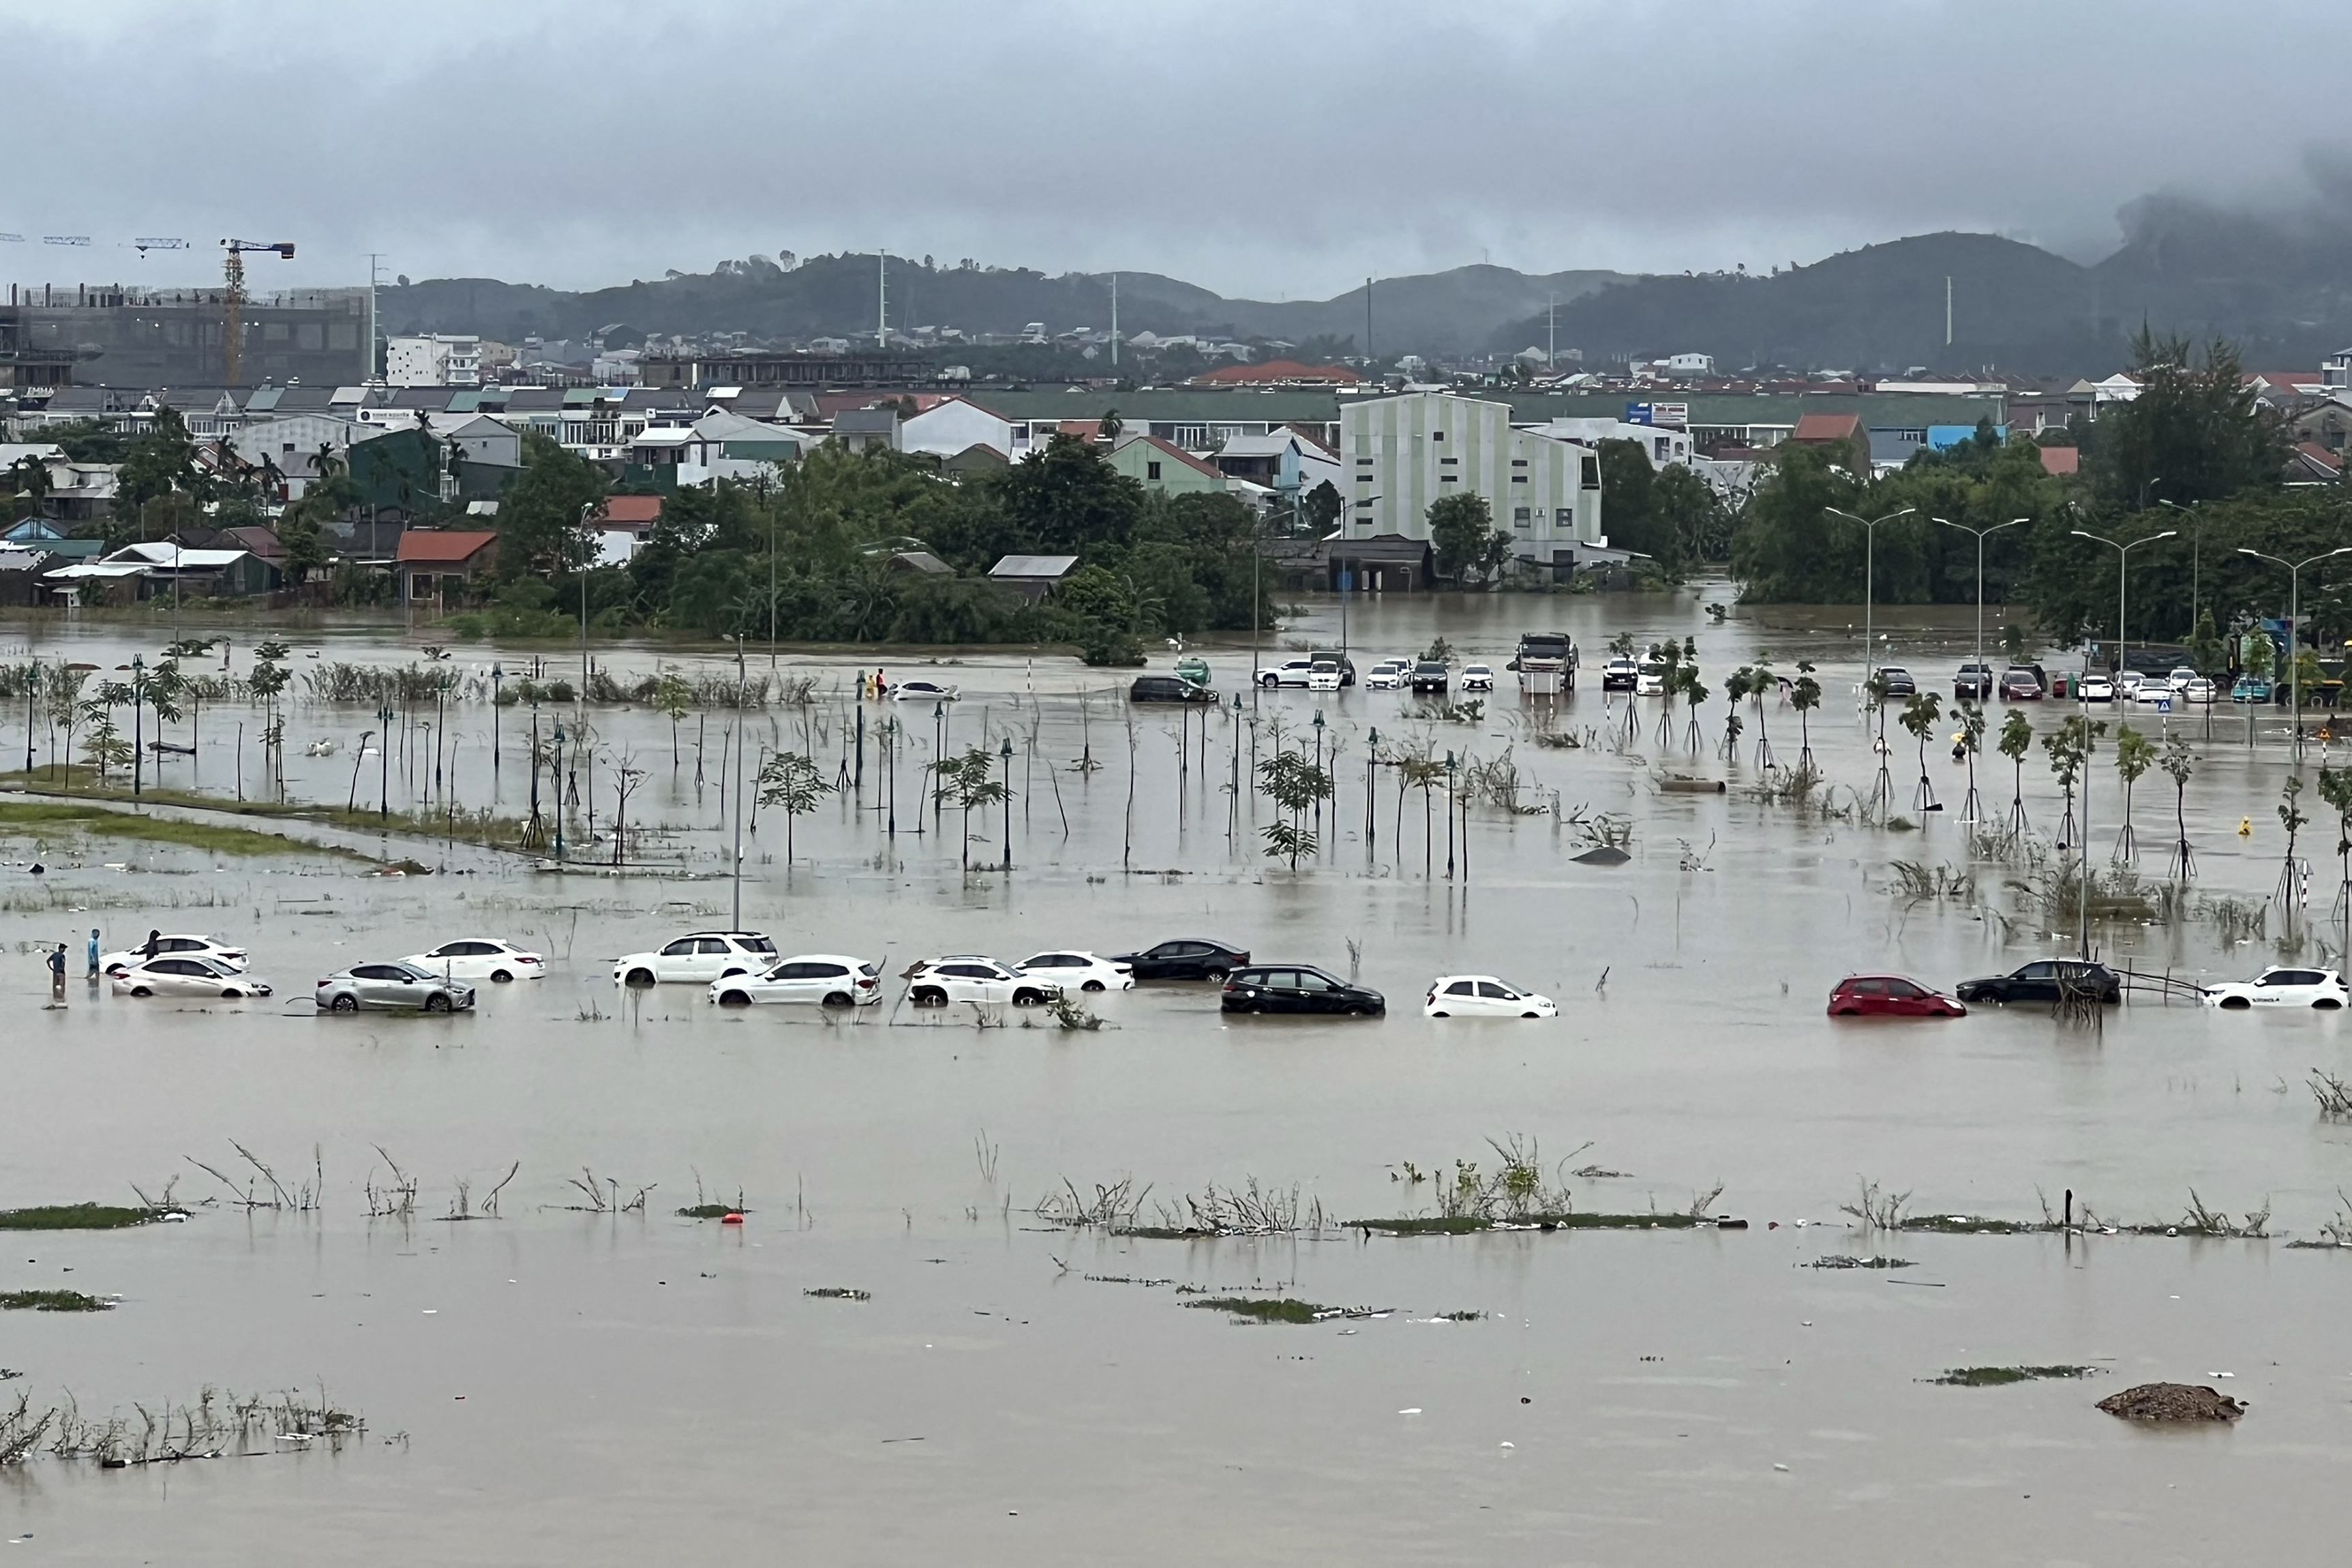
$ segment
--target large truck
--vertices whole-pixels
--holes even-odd
[[[1554,697],[1573,689],[1579,657],[1571,638],[1565,633],[1524,633],[1511,667],[1517,673],[1522,696]]]

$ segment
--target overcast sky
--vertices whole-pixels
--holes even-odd
[[[1256,298],[1327,297],[1360,279],[1487,260],[1525,269],[1767,268],[1906,234],[1957,227],[2000,232],[2091,260],[2116,244],[2116,208],[2158,188],[2263,205],[2300,200],[2303,161],[2335,137],[2347,14],[2331,4],[1891,0],[1657,5],[1538,0],[1341,5],[1118,0],[742,0],[730,4],[404,0],[394,5],[0,0],[13,110],[0,197],[0,275],[9,279],[209,280],[222,236],[299,242],[297,260],[255,262],[257,285],[359,283],[379,250],[387,278],[478,275],[589,288],[758,253],[873,250],[1064,270],[1150,269]],[[185,237],[200,249],[181,257],[117,247],[139,236]],[[89,252],[43,247],[43,235],[89,235]]]

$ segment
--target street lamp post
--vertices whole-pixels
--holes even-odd
[[[1322,710],[1318,708],[1314,713],[1312,721],[1316,748],[1316,770],[1319,776],[1323,771],[1323,763],[1325,720]],[[1322,812],[1321,798],[1318,795],[1316,809],[1318,835],[1322,829]]]
[[[2129,550],[2143,544],[2177,536],[2177,530],[2169,530],[2133,541],[2118,542],[2081,529],[2072,531],[2074,536],[2089,539],[2118,550],[2118,619],[2113,668],[2120,675],[2127,645],[2126,617],[2127,559]]]
[[[742,773],[743,762],[745,674],[743,634],[739,631],[735,637],[738,667],[738,699],[735,710],[736,723],[733,765],[733,801],[732,930],[741,930],[741,893],[743,795]]]
[[[1340,628],[1343,682],[1348,669],[1349,634],[1348,629],[1348,605],[1354,574],[1343,568],[1340,574]],[[1359,498],[1357,505],[1368,505],[1384,499],[1382,495],[1377,494],[1368,498]],[[1347,516],[1343,514],[1339,526],[1339,536],[1344,543]]]
[[[134,678],[131,686],[134,701],[134,799],[142,795],[143,778],[143,715],[144,673],[143,659],[135,654],[131,663]]]
[[[2188,637],[2194,637],[2200,606],[2201,567],[2201,511],[2198,510],[2202,503],[2191,500],[2186,507],[2167,499],[2159,499],[2157,504],[2184,514],[2192,526],[2192,598]]]
[[[2288,626],[2287,652],[2294,757],[2298,766],[2302,756],[2299,689],[2299,574],[2303,568],[2321,561],[2352,552],[2352,546],[2344,546],[2294,563],[2245,547],[2239,547],[2239,552],[2287,568],[2290,572],[2291,595]]]
[[[1004,824],[1004,868],[1009,872],[1014,868],[1010,824],[1010,808],[1012,797],[1010,787],[1010,767],[1014,754],[1009,732],[1003,742],[1000,756],[1003,776],[1003,802]]]
[[[380,764],[380,797],[379,816],[380,824],[388,819],[388,758],[392,722],[395,714],[387,701],[380,707],[378,717],[382,729],[378,743]]]
[[[499,763],[499,744],[500,728],[499,698],[502,693],[503,668],[500,664],[494,661],[492,675],[494,689],[493,698],[493,760],[494,789]]]
[[[603,503],[593,501],[583,504],[580,517],[580,532],[582,537],[578,543],[582,557],[580,570],[580,626],[582,668],[582,679],[578,700],[584,706],[588,689],[589,663],[587,615],[589,567],[593,564],[595,546],[589,537],[589,517]]]
[[[1975,535],[1977,558],[1976,632],[1975,660],[1980,670],[1990,671],[1983,659],[1983,635],[1984,576],[1983,563],[1984,542],[1987,535],[2032,521],[2027,518],[2016,518],[2005,522],[1982,528],[1976,528],[1937,516],[1930,520]]]
[[[564,797],[562,786],[562,749],[567,738],[560,719],[555,723],[551,736],[553,750],[551,773],[555,796],[554,817],[554,850],[560,865],[564,859]]]
[[[1824,510],[1848,519],[1864,527],[1866,542],[1865,574],[1865,663],[1864,686],[1866,689],[1874,672],[1874,531],[1877,525],[1914,512],[1916,508],[1907,507],[1874,520],[1864,519],[1838,508],[1825,506]]]
[[[1376,849],[1376,784],[1380,737],[1375,725],[1369,731],[1368,741],[1366,819],[1366,837],[1368,858],[1372,858]]]
[[[34,751],[37,713],[36,708],[39,688],[39,667],[37,656],[32,659],[27,695],[27,728],[26,773],[28,785],[35,763]]]
[[[1450,751],[1446,753],[1444,763],[1447,779],[1448,799],[1448,843],[1447,879],[1452,880],[1455,875],[1454,803],[1454,774],[1457,764],[1454,753]]]

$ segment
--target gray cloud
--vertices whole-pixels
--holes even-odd
[[[421,0],[371,9],[246,0],[207,6],[0,2],[11,53],[73,89],[54,111],[18,116],[0,231],[189,237],[196,258],[0,245],[0,277],[204,281],[221,235],[299,241],[297,261],[257,265],[262,283],[358,282],[373,249],[412,277],[482,274],[580,288],[709,267],[722,256],[875,248],[1063,269],[1145,268],[1261,298],[1330,295],[1362,278],[1489,260],[1526,269],[1769,267],[1906,233],[1961,226],[2001,232],[2089,258],[2118,242],[2117,209],[2145,195],[2278,206],[2346,190],[2346,154],[2305,149],[2336,96],[2337,10],[2316,3],[1987,5],[1958,0],[1813,0],[1713,7],[1500,0],[1465,5],[880,0],[697,7],[581,0],[552,6]]]

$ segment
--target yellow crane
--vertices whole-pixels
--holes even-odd
[[[274,251],[285,259],[292,259],[296,247],[294,242],[257,242],[231,238],[220,242],[225,250],[224,330],[225,385],[233,387],[239,384],[245,289],[244,252]]]

